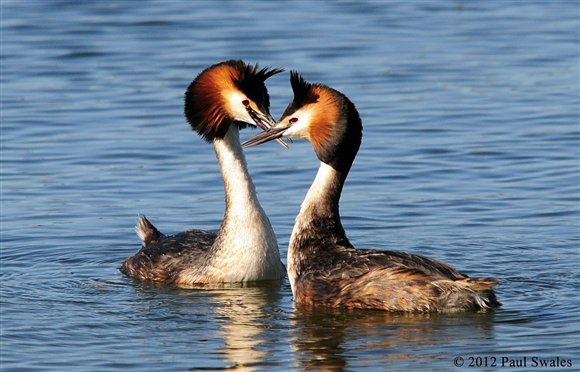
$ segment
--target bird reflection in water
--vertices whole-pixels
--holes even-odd
[[[208,362],[223,366],[217,369],[232,369],[240,371],[248,371],[265,368],[268,356],[273,353],[271,341],[280,339],[273,324],[279,316],[277,309],[281,300],[282,280],[241,283],[217,283],[193,289],[167,288],[152,282],[147,286],[138,287],[142,299],[136,312],[147,313],[148,321],[139,323],[144,327],[143,332],[160,336],[160,322],[169,319],[181,318],[179,329],[164,329],[169,335],[176,331],[189,333],[195,339],[190,346],[193,350],[204,350],[207,354]],[[192,366],[191,370],[205,370],[212,367]]]
[[[266,341],[278,338],[274,334],[268,335],[267,330],[272,328],[273,309],[280,300],[280,282],[245,283],[243,288],[232,290],[223,290],[215,297],[217,318],[224,342],[223,350],[226,358],[229,363],[229,367],[241,371],[250,371],[264,367],[266,358],[272,353],[271,348],[265,345]]]
[[[471,339],[477,334],[481,340],[493,340],[493,313],[449,314],[425,313],[395,313],[367,310],[346,310],[305,306],[295,304],[295,310],[290,323],[292,349],[296,356],[295,367],[301,370],[308,369],[339,371],[356,367],[364,367],[364,360],[377,359],[387,367],[392,363],[400,365],[401,359],[409,359],[416,363],[418,358],[423,358],[428,365],[430,359],[440,359],[441,355],[423,355],[415,353],[420,344],[432,345],[461,343],[462,339]],[[459,328],[463,333],[456,333]]]

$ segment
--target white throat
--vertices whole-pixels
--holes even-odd
[[[284,277],[284,268],[280,261],[279,252],[276,237],[269,220],[256,197],[255,187],[247,170],[245,158],[239,140],[239,132],[237,126],[231,125],[223,139],[215,139],[213,143],[220,167],[225,191],[226,209],[224,218],[214,246],[216,253],[214,267],[218,270],[223,271],[224,279],[231,282],[276,279]]]
[[[320,162],[320,166],[318,170],[315,178],[307,193],[300,210],[299,217],[308,215],[317,206],[329,202],[328,198],[331,193],[331,189],[335,184],[339,176],[336,170],[329,165],[323,162]]]

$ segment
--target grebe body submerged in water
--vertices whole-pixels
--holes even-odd
[[[360,146],[362,135],[362,123],[354,104],[343,94],[324,85],[306,83],[298,73],[291,72],[291,81],[294,97],[276,126],[249,139],[243,145],[252,146],[282,137],[301,138],[310,141],[321,164],[317,174],[303,202],[292,232],[289,244],[287,266],[294,299],[297,303],[356,309],[379,309],[389,311],[428,312],[451,312],[488,309],[500,306],[492,288],[497,282],[490,278],[471,278],[446,264],[427,257],[401,252],[354,248],[347,238],[339,217],[339,201],[343,185]]]
[[[230,60],[212,66],[201,72],[187,89],[185,96],[185,115],[193,130],[213,145],[219,162],[225,191],[225,216],[218,233],[196,230],[191,230],[171,236],[162,235],[144,216],[139,218],[136,229],[143,243],[142,249],[136,255],[126,258],[119,270],[134,279],[182,287],[193,287],[201,284],[231,282],[242,282],[279,279],[285,276],[286,270],[280,260],[277,242],[273,229],[257,198],[254,185],[247,170],[245,158],[239,140],[239,129],[253,123],[265,130],[275,123],[269,113],[269,96],[264,83],[267,78],[282,71],[281,69],[260,69],[238,60]]]

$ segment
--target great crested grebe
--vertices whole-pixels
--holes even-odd
[[[325,85],[308,83],[294,70],[291,74],[291,81],[294,97],[276,126],[253,137],[242,145],[249,147],[282,137],[306,139],[310,141],[321,164],[317,174],[303,202],[291,235],[288,251],[288,273],[294,298],[297,303],[335,307],[417,312],[449,312],[486,309],[500,306],[492,288],[498,282],[490,278],[470,278],[448,265],[433,259],[403,252],[366,249],[355,249],[347,238],[339,217],[339,201],[343,185],[360,146],[362,135],[362,124],[355,106],[345,95]]]
[[[142,249],[135,256],[127,257],[120,268],[121,272],[134,279],[182,287],[190,287],[208,283],[241,282],[279,279],[285,276],[285,268],[280,259],[276,236],[268,219],[257,198],[254,185],[247,170],[245,158],[239,141],[239,129],[253,122],[264,130],[275,124],[269,113],[269,96],[264,83],[266,79],[284,70],[278,69],[258,69],[239,60],[230,60],[212,66],[201,72],[189,86],[185,94],[185,116],[194,131],[213,144],[221,170],[225,193],[225,216],[218,233],[196,230],[190,230],[171,236],[162,235],[143,215],[139,218],[136,230],[143,243]]]

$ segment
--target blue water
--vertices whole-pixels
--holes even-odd
[[[1,1],[1,301],[0,370],[212,370],[227,369],[288,370],[426,369],[437,370],[578,370],[580,342],[578,282],[580,271],[580,141],[579,5],[577,1],[354,1],[350,2],[172,1]],[[347,94],[360,110],[364,126],[363,144],[343,192],[341,211],[347,233],[356,247],[403,250],[438,258],[471,275],[500,278],[497,294],[504,307],[493,313],[425,316],[393,315],[374,312],[307,311],[293,307],[289,283],[217,290],[184,290],[151,287],[132,282],[117,272],[122,259],[140,249],[133,227],[139,212],[147,215],[163,232],[174,233],[190,228],[217,229],[223,215],[223,192],[214,151],[191,131],[182,116],[182,96],[188,84],[204,67],[229,58],[299,70],[307,80],[325,83]],[[287,151],[274,143],[247,150],[247,160],[263,206],[272,222],[285,258],[293,221],[318,165],[309,143],[297,141]],[[291,97],[287,72],[268,80],[274,117],[279,117]],[[535,367],[533,357],[571,363],[561,368]],[[241,138],[257,133],[247,129]]]

